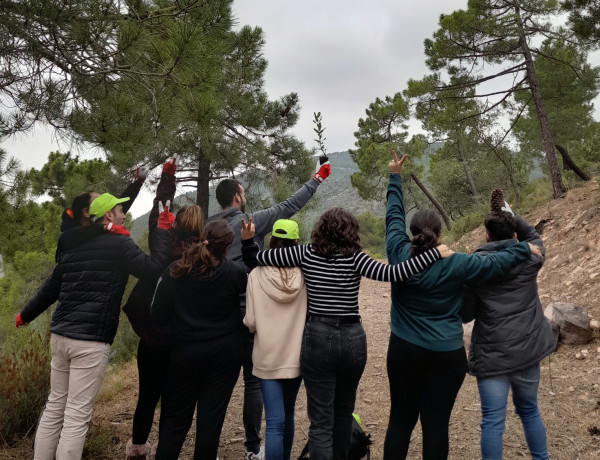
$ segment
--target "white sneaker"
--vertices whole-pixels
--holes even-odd
[[[265,460],[265,455],[264,446],[261,446],[259,452],[257,453],[246,451],[245,456],[245,460]]]

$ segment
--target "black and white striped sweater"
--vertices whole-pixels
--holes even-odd
[[[303,245],[286,248],[272,249],[258,252],[256,259],[259,265],[266,265],[280,267],[300,267],[304,275],[308,294],[308,314],[337,317],[349,317],[358,315],[358,295],[361,276],[380,281],[402,282],[411,276],[424,270],[440,258],[440,253],[434,248],[416,257],[412,258],[397,265],[389,265],[376,261],[362,251],[358,251],[352,255],[345,256],[339,255],[327,258],[319,255],[314,252],[311,245]]]

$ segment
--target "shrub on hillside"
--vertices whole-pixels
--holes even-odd
[[[38,334],[28,336],[27,340],[23,341],[23,346],[18,350],[0,355],[0,438],[10,444],[32,432],[39,418],[49,391],[50,355],[47,337],[43,337]]]

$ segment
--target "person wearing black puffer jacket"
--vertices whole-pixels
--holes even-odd
[[[537,276],[545,259],[531,256],[528,260],[511,269],[504,277],[469,287],[464,300],[462,315],[465,322],[475,319],[469,353],[469,372],[477,377],[482,409],[481,436],[481,453],[484,460],[502,459],[502,436],[504,431],[508,392],[511,388],[516,411],[521,419],[532,458],[538,460],[548,459],[545,429],[538,410],[537,395],[540,377],[540,361],[555,350],[556,344],[550,325],[544,316],[537,289]],[[538,246],[545,256],[544,244],[536,230],[521,217],[514,214],[506,203],[503,211],[490,213],[485,220],[487,243],[477,249],[474,254],[485,257],[517,244],[517,239]]]
[[[117,330],[121,300],[129,274],[139,277],[161,272],[168,262],[171,237],[167,229],[171,227],[173,216],[166,209],[159,218],[159,228],[150,240],[151,256],[145,255],[128,236],[99,231],[98,226],[121,226],[125,218],[121,203],[129,198],[118,199],[110,194],[103,194],[93,200],[90,206],[90,214],[98,223],[66,230],[59,239],[56,256],[57,263],[47,288],[51,291],[57,291],[59,303],[53,315],[51,325],[51,391],[37,429],[34,447],[34,460],[75,460],[81,458],[94,399],[101,385],[109,354],[109,349]],[[33,320],[51,305],[50,296],[38,294],[25,306],[17,317],[17,323],[25,324]]]

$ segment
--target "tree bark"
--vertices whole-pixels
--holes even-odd
[[[589,175],[582,171],[573,161],[568,154],[566,149],[556,143],[556,148],[562,156],[564,164],[565,164],[564,169],[573,170],[582,180],[587,181],[591,179]]]
[[[450,220],[447,214],[444,209],[441,205],[435,198],[427,189],[416,176],[414,173],[409,173],[412,179],[428,198],[436,208],[442,217],[445,223],[448,230],[451,230],[451,225]]]
[[[478,197],[478,194],[467,163],[463,154],[460,139],[460,135],[458,135],[456,141],[457,143],[458,159],[462,164],[468,186],[472,195],[473,201],[476,201]]]
[[[527,73],[527,78],[530,85],[532,96],[536,110],[540,127],[545,155],[548,162],[553,191],[554,198],[559,198],[564,192],[560,170],[554,150],[554,143],[543,100],[541,94],[532,56],[524,31],[523,23],[520,14],[520,8],[515,1],[515,16],[519,33],[519,39],[521,48],[525,58]]]
[[[196,203],[201,207],[205,221],[208,217],[209,203],[209,192],[210,170],[210,164],[203,153],[201,148],[198,153],[198,169],[196,186],[197,184],[197,190]]]

